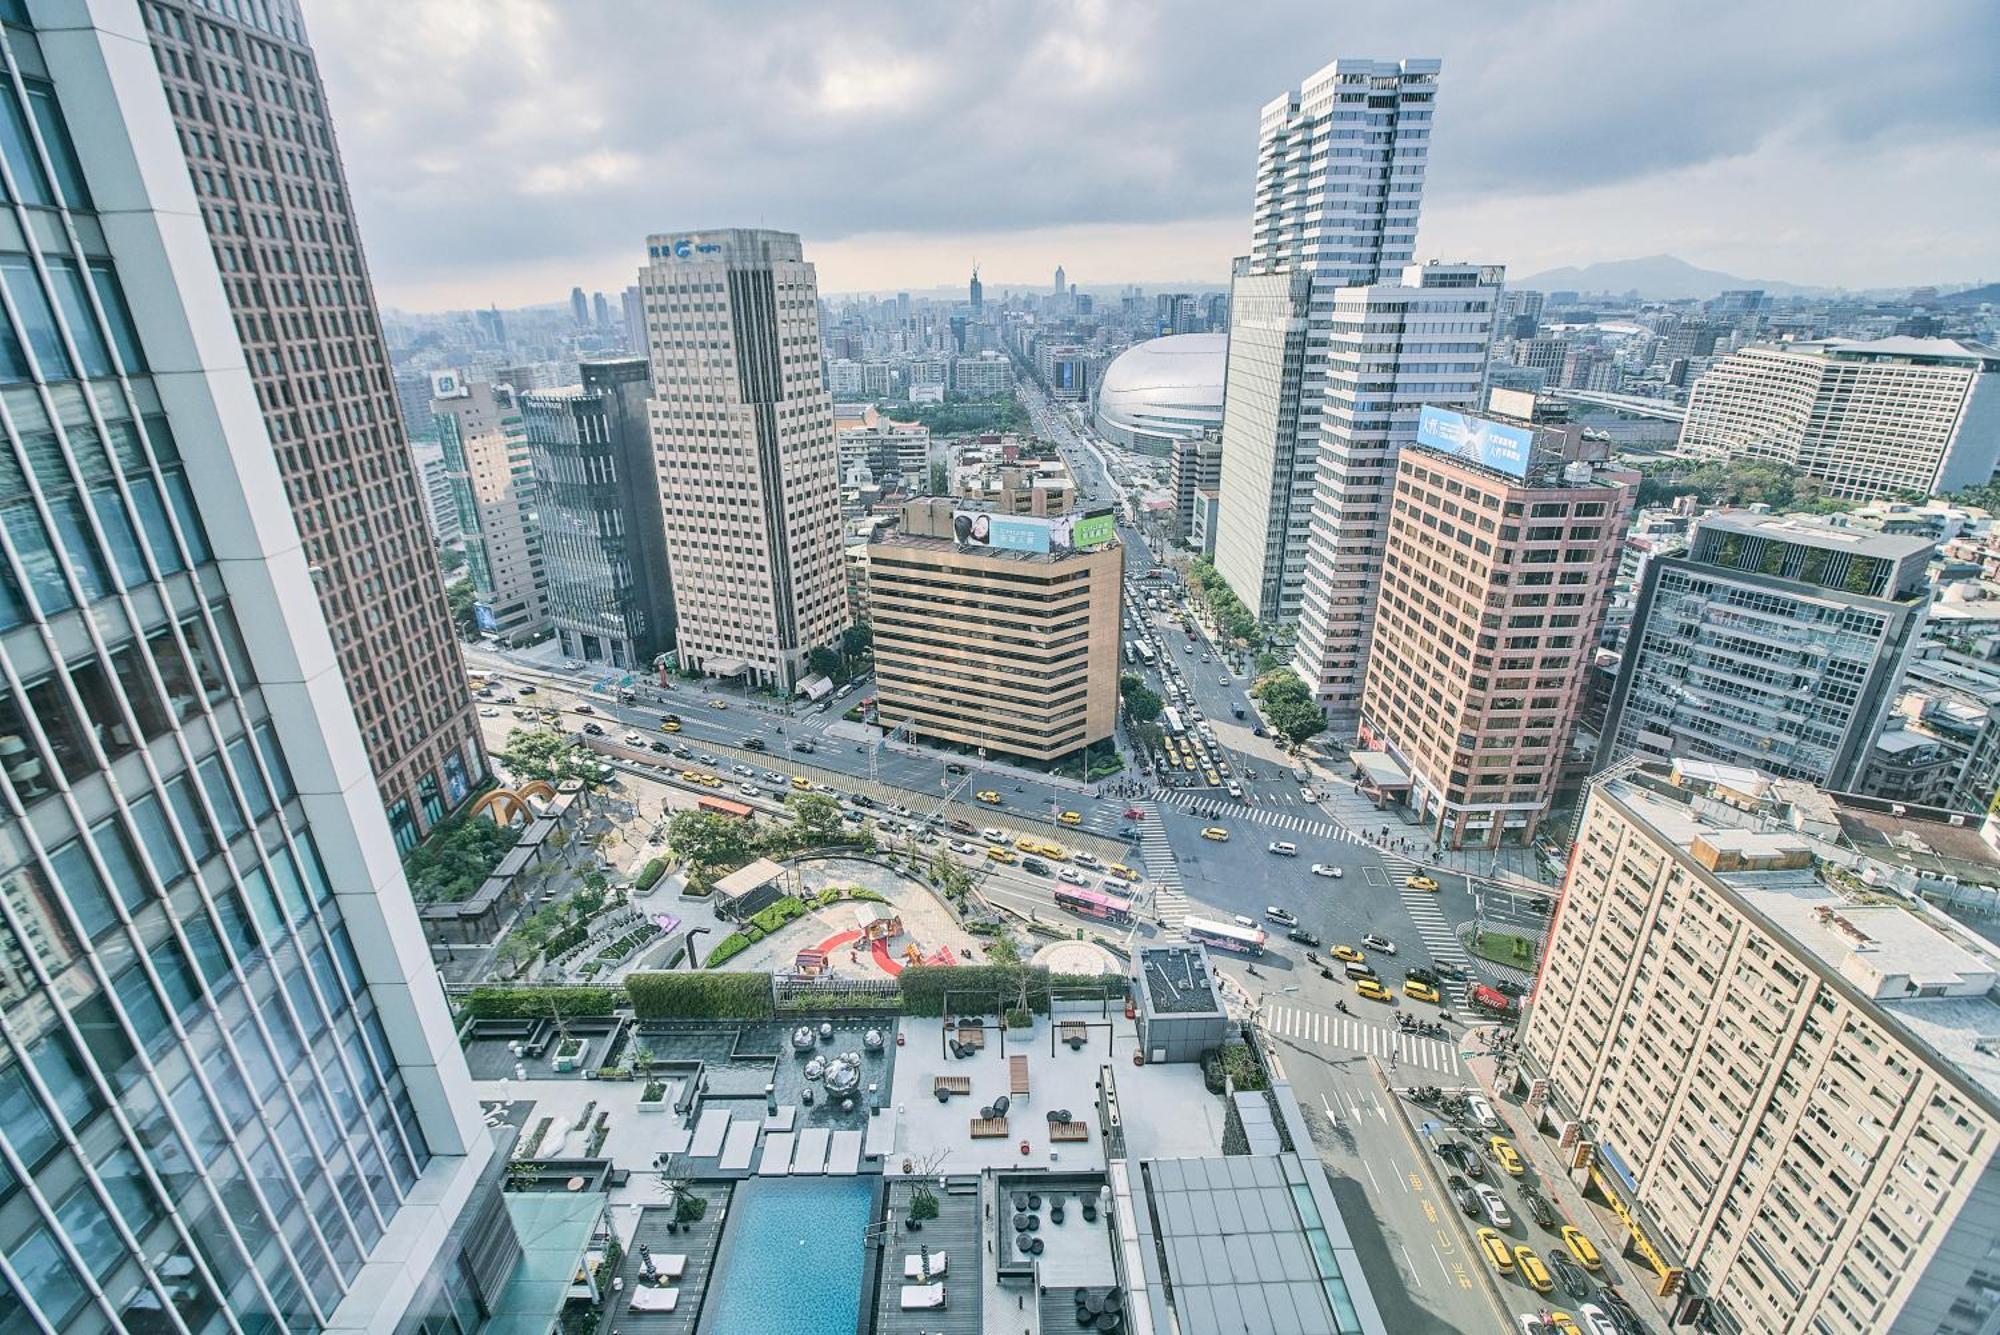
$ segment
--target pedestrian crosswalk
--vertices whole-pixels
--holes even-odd
[[[1346,838],[1358,843],[1365,841],[1327,820],[1314,818],[1300,812],[1249,806],[1225,799],[1220,800],[1185,791],[1171,791],[1160,796],[1157,800],[1205,819],[1218,820],[1247,820],[1279,829],[1321,838]]]
[[[1461,1070],[1456,1042],[1417,1036],[1361,1021],[1354,1017],[1291,1005],[1273,1005],[1265,1008],[1258,1023],[1272,1037],[1301,1047],[1345,1050],[1369,1054],[1400,1069],[1412,1068],[1454,1077]]]
[[[1434,894],[1405,887],[1401,893],[1404,906],[1434,962],[1456,965],[1461,971],[1470,971],[1472,963],[1447,919],[1438,906]],[[1454,1006],[1463,1009],[1468,1003],[1468,982],[1461,979],[1445,981],[1444,993]]]
[[[1187,916],[1188,902],[1178,868],[1178,862],[1161,822],[1157,803],[1146,801],[1138,804],[1144,815],[1139,822],[1140,834],[1139,856],[1144,877],[1152,886],[1154,916],[1165,929],[1179,932]]]

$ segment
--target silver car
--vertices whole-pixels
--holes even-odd
[[[1476,1183],[1472,1188],[1488,1220],[1493,1227],[1504,1230],[1511,1228],[1513,1221],[1504,1199],[1496,1189],[1483,1183]]]

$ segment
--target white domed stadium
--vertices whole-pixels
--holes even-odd
[[[1115,444],[1156,453],[1167,451],[1174,440],[1196,437],[1221,423],[1227,336],[1219,332],[1163,336],[1131,347],[1117,357],[1103,373],[1097,399],[1097,430]]]

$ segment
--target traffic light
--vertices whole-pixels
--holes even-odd
[[[1678,1292],[1684,1282],[1685,1272],[1683,1268],[1671,1267],[1663,1273],[1656,1291],[1657,1296],[1664,1298],[1669,1297]]]

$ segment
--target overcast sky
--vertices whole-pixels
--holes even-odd
[[[1046,283],[1057,262],[1080,284],[1226,280],[1230,256],[1246,249],[1259,108],[1335,56],[1444,59],[1418,256],[1505,263],[1515,277],[1558,266],[1665,253],[1744,277],[1853,287],[2000,278],[2000,77],[2000,4],[1934,0],[1910,6],[1828,0],[1453,3],[1435,0],[1115,4],[1078,0],[895,4],[864,0],[307,0],[312,28],[381,300],[410,309],[561,300],[573,283],[614,293],[633,279],[647,232],[758,224],[800,232],[826,292],[959,285],[976,260],[989,287]]]

